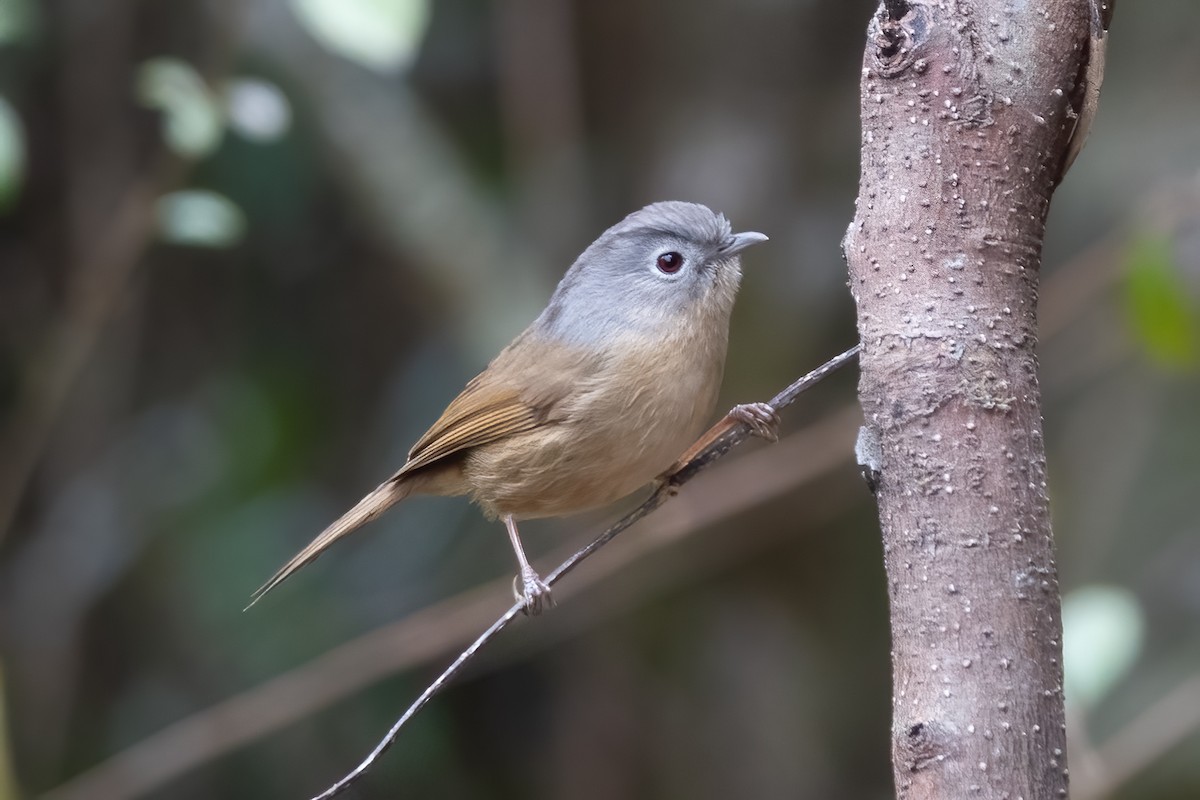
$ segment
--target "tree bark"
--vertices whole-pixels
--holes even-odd
[[[1060,605],[1047,498],[1036,353],[1036,298],[1045,219],[1084,97],[1092,9],[1085,0],[912,0],[885,0],[870,23],[862,76],[862,170],[856,215],[844,242],[862,345],[860,397],[866,419],[859,455],[874,473],[891,604],[894,684],[892,748],[897,797],[911,798],[1040,800],[1067,796],[1066,741],[1062,690]]]

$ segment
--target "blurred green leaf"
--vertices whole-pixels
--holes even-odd
[[[246,224],[244,215],[240,208],[228,198],[215,192],[200,190],[182,190],[165,195],[159,199],[156,210],[160,235],[163,240],[169,243],[201,247],[220,248],[233,246],[240,241],[245,232]]]
[[[1127,590],[1112,586],[1094,585],[1078,589],[1064,596],[1062,614],[1064,633],[1064,684],[1068,699],[1091,708],[1108,693],[1128,672],[1139,655],[1143,639],[1144,622],[1141,608],[1135,596]]]
[[[19,191],[25,169],[25,151],[23,131],[20,118],[15,110],[4,98],[0,96],[0,214],[11,206]]]
[[[292,116],[291,107],[284,92],[273,83],[258,78],[237,78],[229,82],[225,92],[225,101],[230,127],[246,139],[258,142],[269,142],[277,140],[286,134],[291,124]]]
[[[140,68],[137,81],[137,92],[140,103],[160,111],[163,116],[163,135],[169,147],[180,156],[198,158],[209,154],[219,145],[224,129],[223,115],[205,81],[189,64],[175,58],[157,58],[146,61]]]
[[[219,492],[233,491],[238,497],[243,492],[253,492],[276,481],[280,476],[271,468],[282,466],[276,463],[283,455],[288,445],[295,446],[294,440],[284,441],[287,409],[283,405],[294,400],[281,392],[275,392],[268,375],[235,373],[231,372],[217,377],[204,391],[204,405],[219,433],[218,439],[229,454],[229,459],[224,468]]]
[[[291,7],[303,26],[326,49],[375,71],[390,72],[406,69],[415,59],[428,26],[430,6],[427,0],[291,0]]]
[[[20,42],[30,36],[34,30],[36,6],[28,0],[0,0],[0,45]]]
[[[1129,315],[1137,339],[1155,360],[1167,366],[1183,366],[1195,363],[1200,349],[1200,325],[1197,318],[1200,311],[1189,295],[1174,258],[1172,240],[1166,237],[1145,235],[1135,240],[1129,252],[1127,266],[1126,301]]]

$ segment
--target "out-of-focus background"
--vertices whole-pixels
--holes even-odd
[[[698,200],[773,238],[747,255],[722,404],[761,399],[855,340],[839,247],[858,183],[858,73],[870,1],[815,0],[554,2],[550,0],[0,0],[0,798],[287,798],[311,796],[354,764],[463,642],[506,606],[513,564],[504,532],[460,499],[416,499],[341,545],[246,614],[248,594],[331,519],[389,473],[459,387],[539,311],[565,267],[603,229],[647,201]],[[564,582],[554,614],[513,627],[417,719],[357,790],[362,798],[888,798],[890,699],[886,598],[873,503],[853,465],[854,377],[848,370],[789,410],[780,445],[747,445]],[[1074,796],[1178,800],[1200,796],[1200,190],[1200,6],[1192,0],[1158,0],[1117,9],[1101,109],[1088,146],[1054,199],[1045,254],[1041,347],[1052,500],[1066,605]],[[525,525],[534,561],[548,568],[616,512]]]

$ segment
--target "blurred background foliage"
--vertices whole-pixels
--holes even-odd
[[[0,798],[249,798],[309,796],[356,763],[448,657],[505,605],[512,565],[503,533],[458,499],[422,499],[400,508],[244,615],[247,595],[323,525],[389,472],[455,391],[535,314],[572,258],[605,227],[646,202],[673,197],[704,202],[773,240],[748,256],[723,403],[761,399],[854,340],[853,314],[838,248],[857,188],[859,57],[871,3],[816,0],[554,2],[550,0],[0,0],[0,716]],[[416,721],[363,784],[358,797],[888,798],[889,639],[874,507],[851,463],[854,377],[847,373],[806,398],[785,420],[785,440],[771,449],[752,444],[566,581],[555,614],[511,631]],[[1177,800],[1200,795],[1200,453],[1200,7],[1192,0],[1122,4],[1111,37],[1107,83],[1091,142],[1056,196],[1045,253],[1041,347],[1052,499],[1064,588],[1074,796]],[[529,525],[530,546],[544,565],[586,538],[612,512]]]

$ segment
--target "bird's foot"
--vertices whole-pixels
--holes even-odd
[[[513,593],[516,600],[523,602],[522,612],[528,616],[538,616],[542,611],[556,607],[550,588],[531,567],[524,567],[518,576],[513,578]]]
[[[757,402],[738,405],[731,409],[728,416],[749,426],[753,434],[769,442],[777,442],[779,437],[778,432],[780,422],[780,418],[776,410],[768,403]]]

